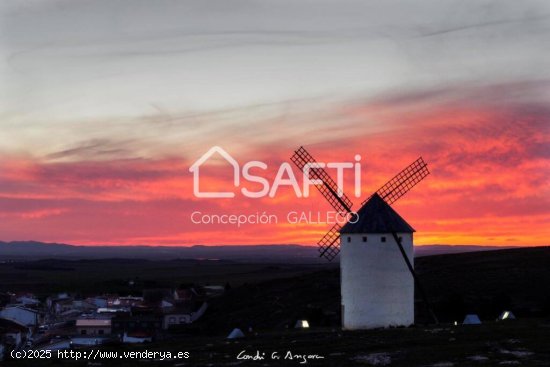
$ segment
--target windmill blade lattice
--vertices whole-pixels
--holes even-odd
[[[375,192],[390,205],[396,201],[404,195],[427,176],[431,173],[428,171],[427,164],[423,161],[422,156],[415,161],[400,172]],[[368,201],[370,197],[362,203],[363,204]]]
[[[310,178],[319,180],[324,183],[321,185],[315,185],[318,190],[327,200],[332,207],[339,213],[351,213],[351,208],[353,204],[349,198],[344,193],[339,192],[337,184],[328,174],[323,168],[310,168],[309,173]],[[337,223],[318,241],[320,256],[332,261],[337,256],[340,251],[339,246],[339,231],[342,226]],[[302,172],[307,163],[318,163],[305,148],[301,147],[292,154],[291,160]]]
[[[341,224],[335,223],[331,229],[318,241],[319,251],[321,256],[325,257],[327,260],[331,261],[338,255],[340,251],[340,246],[339,244]]]
[[[323,168],[311,168],[309,171],[310,178],[321,180],[324,185],[315,185],[320,192],[337,212],[342,213],[349,213],[353,204],[349,198],[343,193],[339,192],[337,184],[328,174]],[[301,146],[299,149],[295,151],[291,158],[291,160],[302,172],[307,163],[317,163],[315,159]]]

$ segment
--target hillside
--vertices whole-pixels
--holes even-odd
[[[255,366],[300,366],[300,359],[286,360],[269,359],[273,353],[283,356],[287,353],[323,356],[322,360],[308,360],[307,366],[353,366],[376,365],[405,366],[497,366],[506,365],[539,366],[549,365],[548,340],[550,336],[550,300],[548,290],[550,282],[550,247],[544,247],[421,257],[416,260],[416,267],[443,324],[425,326],[422,303],[417,303],[417,323],[414,327],[350,332],[340,330],[339,316],[339,272],[337,266],[282,264],[248,264],[219,261],[180,260],[176,261],[111,260],[90,260],[84,261],[48,260],[19,263],[0,264],[0,278],[17,270],[18,284],[28,285],[40,280],[42,288],[89,285],[99,291],[118,281],[120,287],[131,274],[140,274],[141,279],[165,285],[186,281],[205,282],[230,282],[232,287],[225,295],[211,300],[207,313],[197,322],[175,332],[172,340],[163,340],[144,345],[113,345],[104,347],[109,351],[190,351],[191,360],[154,361],[121,359],[97,362],[92,365],[117,366]],[[88,365],[87,361],[53,360],[8,361],[5,366],[61,366]],[[481,326],[453,326],[449,322],[461,320],[465,312],[478,312],[483,322]],[[236,358],[244,350],[253,355],[258,350],[267,356],[265,361],[241,361]],[[502,309],[511,309],[519,319],[509,322],[493,322]],[[236,326],[245,331],[246,338],[228,342],[225,337]],[[292,329],[296,319],[306,318],[312,326],[309,330]],[[11,286],[8,279],[3,286]]]
[[[140,295],[145,288],[173,288],[183,283],[206,285],[212,284],[223,285],[229,282],[234,286],[252,282],[258,282],[278,278],[287,278],[325,268],[330,265],[324,264],[279,264],[275,265],[259,262],[238,262],[226,260],[189,260],[183,259],[169,260],[115,259],[74,260],[54,259],[0,263],[0,292],[33,292],[39,297],[44,298],[53,293],[65,291],[87,296],[105,293],[117,293],[123,295]]]
[[[429,256],[416,259],[416,269],[440,320],[444,322],[461,321],[465,313],[478,313],[482,319],[495,319],[502,310],[511,308],[519,317],[550,315],[550,294],[547,289],[550,282],[550,247],[540,247],[445,255]],[[234,327],[268,329],[280,329],[293,325],[296,319],[306,318],[314,325],[336,326],[340,325],[339,292],[339,269],[328,269],[283,279],[276,279],[235,288],[222,297],[213,301],[205,318],[196,326],[210,333],[228,330]],[[426,322],[426,313],[421,301],[417,299],[417,322]]]

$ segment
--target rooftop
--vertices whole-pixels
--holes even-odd
[[[28,329],[28,327],[14,320],[7,319],[3,318],[0,318],[0,333],[5,332],[10,332],[15,331],[26,332]]]
[[[79,327],[107,327],[111,326],[111,320],[109,319],[78,319],[76,322],[76,326]]]
[[[349,222],[342,227],[339,233],[389,233],[393,232],[406,233],[416,232],[398,213],[377,194],[375,193],[359,210],[357,213],[359,217],[356,223]]]

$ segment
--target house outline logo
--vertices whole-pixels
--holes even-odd
[[[200,166],[213,156],[216,153],[223,157],[233,168],[233,182],[235,187],[240,186],[240,167],[238,163],[229,153],[219,146],[213,146],[191,165],[189,169],[189,172],[193,173],[193,188],[195,196],[201,198],[231,198],[235,197],[235,192],[201,192],[199,187],[200,171]]]

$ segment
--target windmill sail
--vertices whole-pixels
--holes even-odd
[[[340,192],[336,183],[323,168],[311,168],[309,171],[309,178],[316,179],[322,181],[323,185],[315,185],[320,192],[337,212],[342,213],[347,213],[351,212],[352,202],[343,192]],[[303,171],[307,164],[317,163],[315,159],[302,146],[299,149],[295,151],[291,158],[291,160],[299,169]]]
[[[318,241],[320,256],[324,256],[327,260],[331,261],[337,256],[340,251],[339,245],[339,241],[341,225],[337,223]]]
[[[379,189],[375,192],[389,204],[392,204],[404,195],[427,176],[431,173],[428,171],[427,164],[423,161],[422,156],[396,175]],[[362,204],[366,203],[370,198],[369,196]]]
[[[309,171],[309,178],[319,180],[324,184],[320,185],[315,185],[318,190],[327,200],[332,207],[339,213],[351,213],[352,202],[344,193],[339,190],[337,184],[328,174],[323,168],[311,168]],[[321,239],[318,243],[319,247],[320,256],[324,257],[331,262],[339,253],[339,231],[341,227],[337,222]],[[301,147],[292,154],[291,160],[299,169],[303,171],[307,164],[318,163],[305,148]]]

